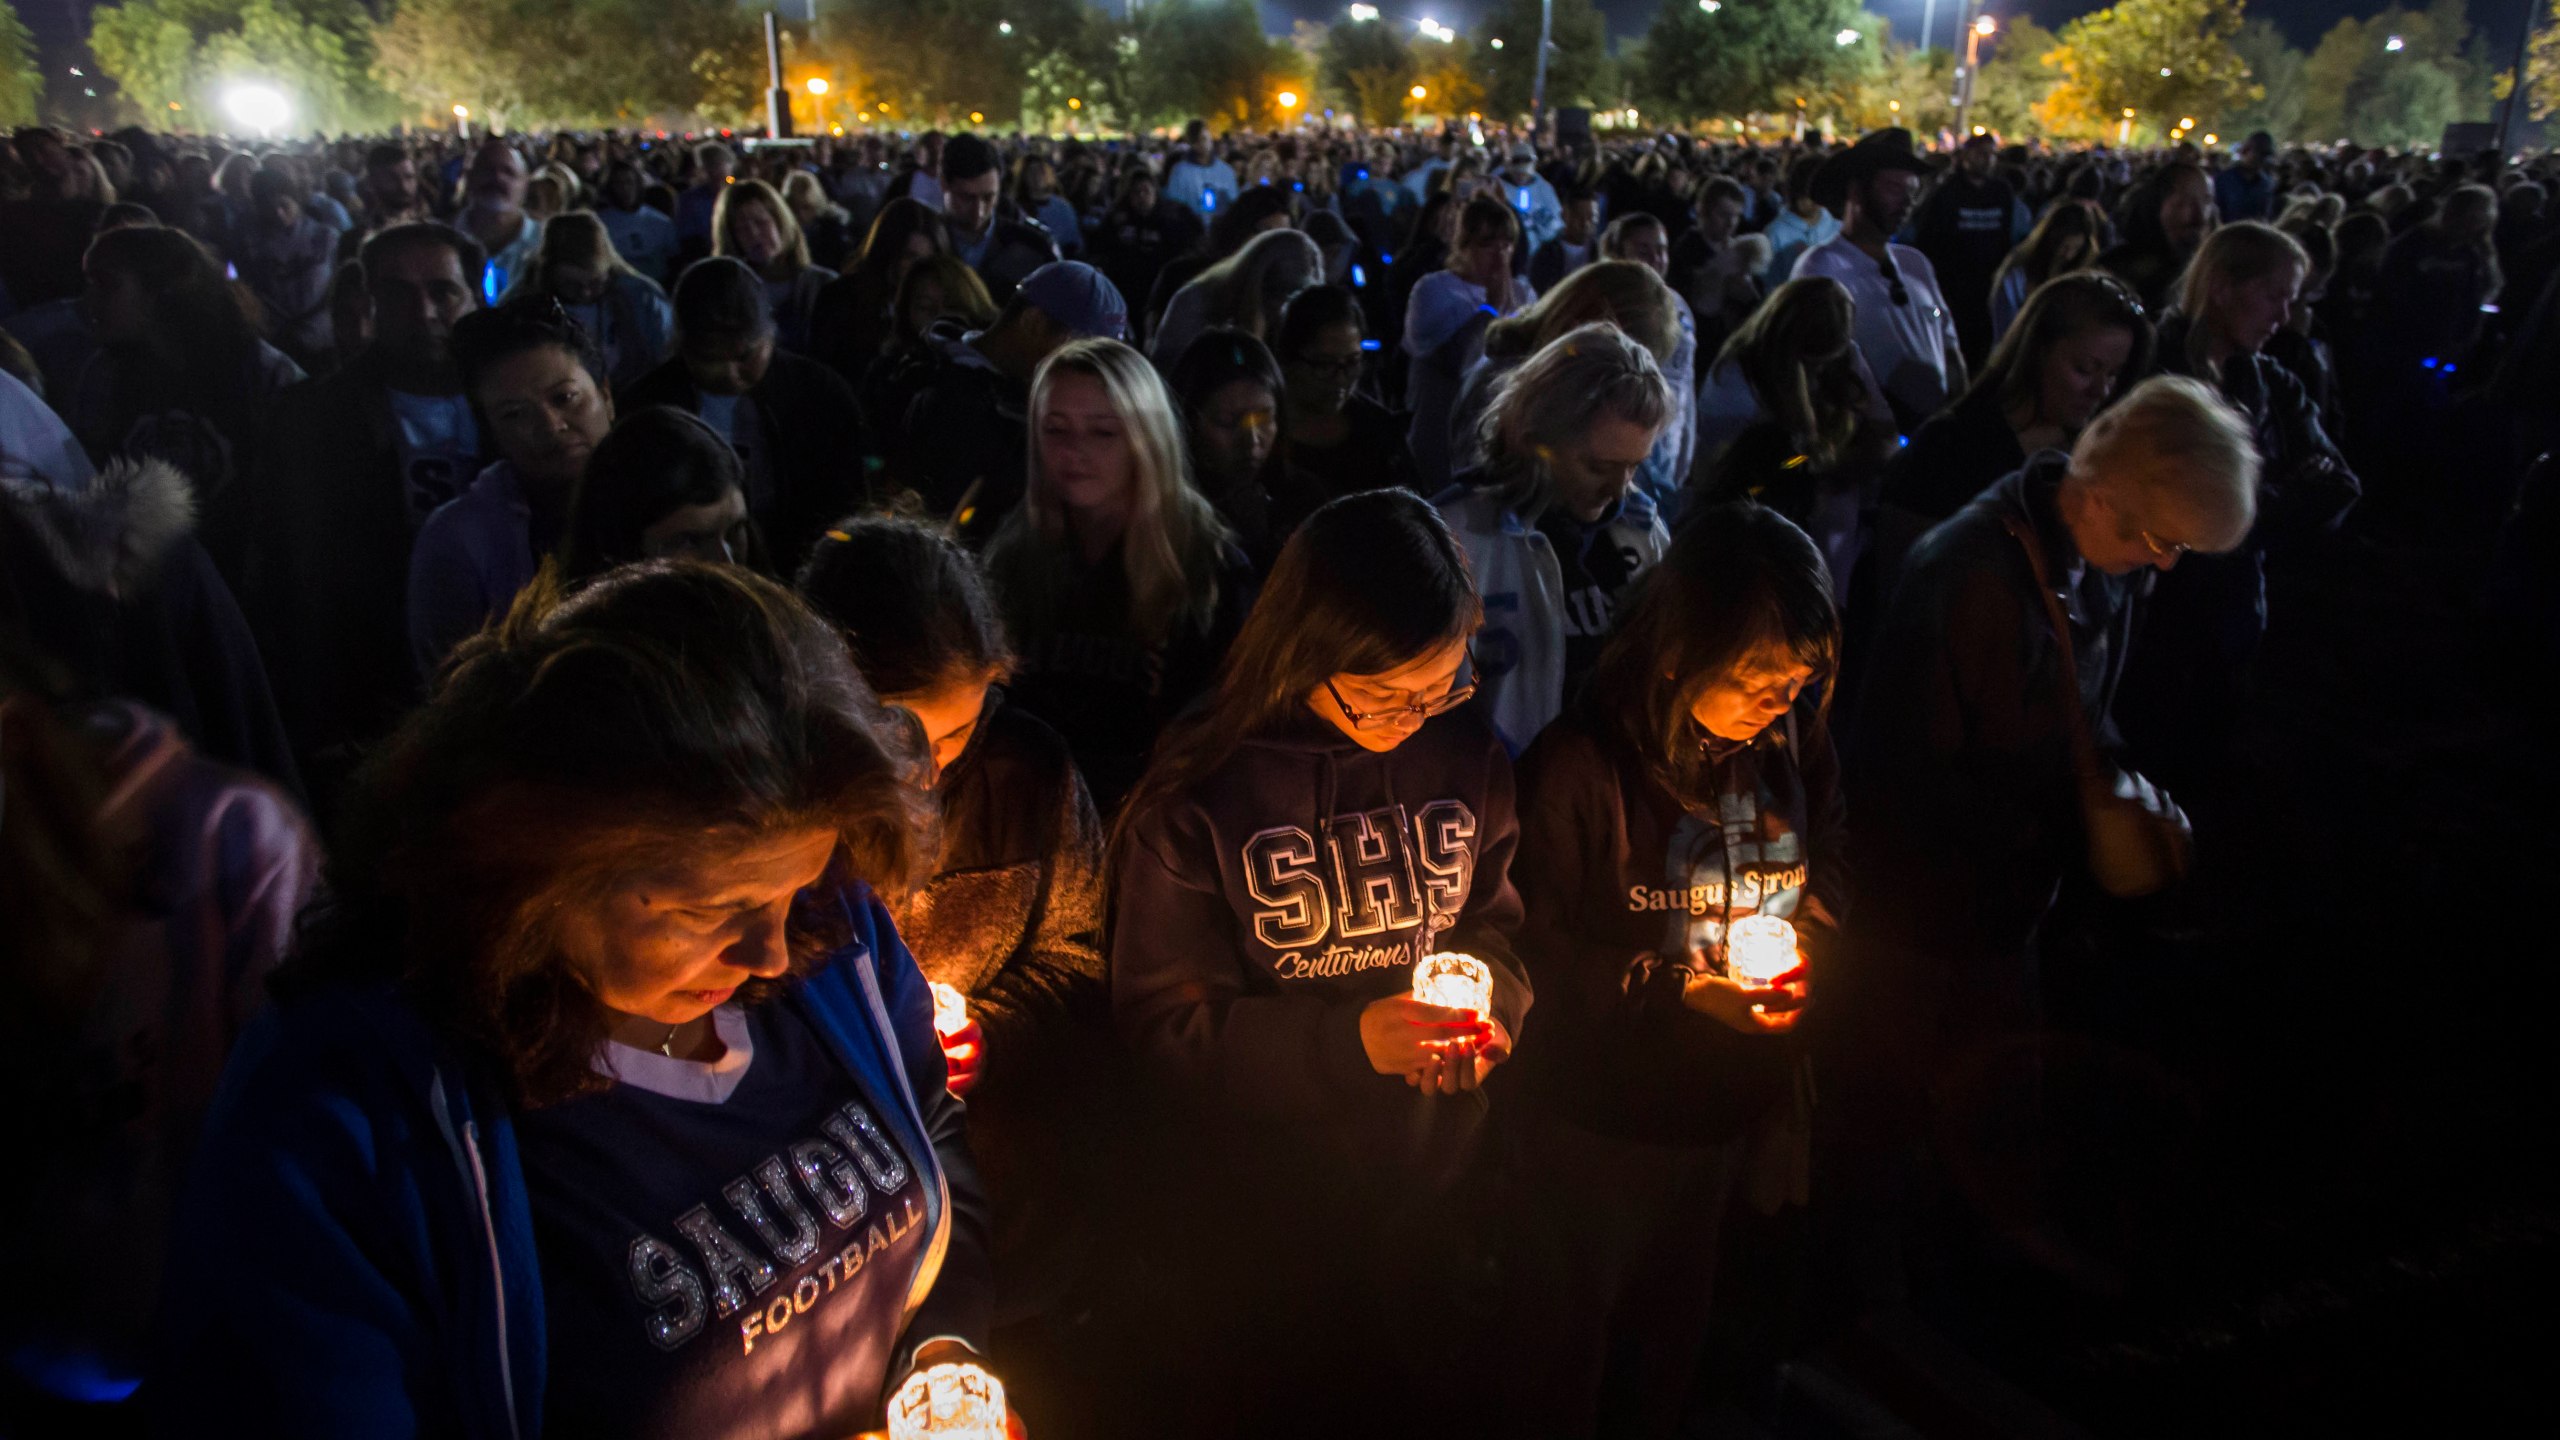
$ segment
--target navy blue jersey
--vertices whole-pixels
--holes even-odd
[[[743,1032],[753,1057],[725,1100],[671,1098],[631,1083],[524,1116],[518,1127],[546,1299],[550,1360],[544,1419],[549,1436],[765,1440],[850,1434],[872,1420],[930,1231],[919,1171],[876,1118],[879,1111],[795,1007],[787,1002],[747,1012]]]

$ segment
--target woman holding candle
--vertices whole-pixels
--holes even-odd
[[[1319,507],[1288,541],[1205,706],[1165,741],[1115,833],[1110,905],[1112,1001],[1120,1032],[1193,1127],[1182,1145],[1175,1241],[1201,1306],[1181,1365],[1216,1409],[1167,1424],[1161,1433],[1332,1433],[1426,1399],[1442,1422],[1456,1419],[1446,1387],[1405,1373],[1463,1337],[1473,1314],[1465,1285],[1469,1159],[1486,1109],[1483,1080],[1507,1055],[1531,996],[1510,940],[1520,911],[1507,874],[1517,838],[1509,760],[1461,675],[1481,610],[1460,548],[1427,504],[1405,490],[1347,496]],[[1425,1004],[1409,994],[1417,963],[1441,950],[1472,955],[1491,975],[1489,1008],[1468,1012]]]
[[[1108,1022],[1101,949],[1101,827],[1091,798],[1058,733],[1008,701],[1002,686],[1014,663],[1000,618],[976,562],[953,538],[912,520],[870,517],[846,521],[823,537],[798,582],[802,595],[843,629],[859,669],[886,701],[916,718],[932,750],[937,849],[927,881],[891,911],[929,980],[949,985],[966,1006],[943,1039],[954,1091],[970,1099],[970,1128],[993,1202],[995,1250],[1004,1284],[998,1320],[1027,1319],[1058,1299],[1088,1230],[1076,1201],[1090,1182]]]
[[[915,860],[917,800],[883,717],[831,628],[779,587],[737,566],[655,561],[608,574],[565,601],[540,582],[498,626],[465,642],[435,696],[372,758],[328,874],[332,901],[236,1050],[177,1229],[156,1391],[187,1428],[275,1436],[841,1436],[874,1421],[902,1373],[969,1356],[986,1327],[985,1225],[958,1104],[946,1093],[927,989],[872,884],[895,888]]]
[[[1843,809],[1821,696],[1840,644],[1830,576],[1815,542],[1773,510],[1741,503],[1695,514],[1625,609],[1578,704],[1547,729],[1522,759],[1523,939],[1543,1008],[1520,1075],[1532,1101],[1524,1135],[1532,1172],[1566,1184],[1537,1208],[1534,1234],[1571,1240],[1523,1250],[1523,1261],[1542,1276],[1512,1331],[1531,1342],[1504,1365],[1527,1434],[1673,1435],[1702,1353],[1722,1215],[1740,1188],[1764,1211],[1803,1198],[1805,1123],[1792,1031],[1808,992],[1801,957],[1827,953],[1843,900]]]

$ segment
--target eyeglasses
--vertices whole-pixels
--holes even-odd
[[[1438,697],[1417,704],[1370,712],[1358,711],[1346,701],[1329,677],[1325,687],[1354,729],[1365,730],[1384,728],[1406,718],[1423,721],[1454,709],[1471,699],[1478,687],[1473,682],[1457,687]],[[1472,673],[1475,663],[1471,648],[1468,655],[1468,668]]]
[[[1896,306],[1906,306],[1911,298],[1897,269],[1889,254],[1879,259],[1879,270],[1889,286],[1889,301]]]
[[[2150,531],[2137,529],[2137,533],[2155,558],[2172,559],[2192,553],[2194,547],[2182,542],[2159,540]]]

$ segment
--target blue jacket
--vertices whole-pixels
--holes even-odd
[[[464,1437],[468,1440],[531,1440],[542,1432],[547,1336],[541,1272],[510,1106],[495,1087],[388,985],[350,985],[284,1002],[257,1020],[235,1047],[180,1214],[167,1271],[159,1357],[145,1393],[160,1397],[160,1431],[268,1437]],[[982,1349],[989,1311],[985,1213],[965,1140],[963,1106],[948,1093],[928,988],[880,902],[857,881],[835,894],[849,924],[849,941],[779,1002],[800,1007],[926,1174],[928,1242],[911,1294],[893,1376],[923,1340],[950,1335]]]

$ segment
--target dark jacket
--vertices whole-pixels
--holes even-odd
[[[1601,258],[1596,235],[1581,248],[1582,254],[1578,264],[1574,262],[1563,237],[1557,236],[1538,245],[1529,258],[1526,273],[1531,285],[1540,294],[1546,293],[1579,266],[1593,263]]]
[[[1945,177],[1918,206],[1911,220],[1915,247],[1928,257],[1955,320],[1969,363],[1979,366],[1992,344],[1989,302],[1992,278],[2018,239],[2016,228],[2023,211],[2010,183],[1993,175],[1976,182],[1958,173]]]
[[[746,393],[759,423],[770,471],[771,493],[747,497],[778,574],[792,574],[825,528],[861,506],[866,494],[863,465],[864,443],[858,405],[850,385],[826,365],[777,349],[762,380]],[[679,356],[659,366],[617,398],[624,412],[660,404],[699,414],[701,395]]]
[[[1161,197],[1153,212],[1141,217],[1118,205],[1106,212],[1092,236],[1088,259],[1100,269],[1125,299],[1134,297],[1142,303],[1152,295],[1159,275],[1171,260],[1195,248],[1204,232],[1199,218],[1187,207]]]
[[[992,223],[986,247],[973,266],[998,306],[1010,300],[1024,279],[1037,269],[1061,257],[1056,240],[1035,223],[1023,219],[1011,202],[1001,202]],[[950,237],[956,252],[958,244],[956,236]]]
[[[2026,553],[2002,517],[2026,518],[2044,546],[2047,572],[2057,586],[2068,586],[2080,704],[2102,746],[2111,741],[2113,698],[2133,634],[2135,583],[2085,566],[2075,586],[2067,578],[2080,559],[2054,505],[2068,457],[2048,451],[1996,483],[1920,540],[1883,615],[1862,700],[1862,714],[1894,717],[1891,724],[1863,724],[1852,738],[1847,777],[1859,803],[1856,849],[1858,961],[1853,996],[1836,987],[1827,1001],[1851,1000],[1861,1015],[1917,1040],[1968,1029],[1997,1030],[2033,1017],[2031,941],[2064,873],[2078,865],[2085,846],[2059,650]]]
[[[391,985],[348,983],[282,1003],[253,1024],[235,1049],[172,1245],[160,1364],[153,1378],[195,1433],[325,1437],[425,1434],[480,1440],[531,1440],[543,1432],[547,1350],[541,1263],[513,1108],[487,1077],[485,1064],[453,1048]],[[984,1222],[960,1104],[948,1094],[928,988],[877,900],[856,881],[830,896],[846,918],[848,941],[774,1003],[797,1008],[876,1105],[876,1117],[925,1175],[927,1249],[897,1352],[946,1334],[983,1348],[989,1306]]]
[[[1540,1025],[1520,1056],[1523,1074],[1580,1124],[1597,1132],[1663,1143],[1712,1143],[1746,1128],[1781,1096],[1797,1049],[1789,1039],[1744,1036],[1682,1003],[1683,985],[1694,962],[1721,974],[1721,943],[1729,920],[1757,913],[1790,918],[1808,955],[1825,963],[1846,898],[1846,837],[1836,758],[1813,704],[1746,745],[1709,741],[1711,799],[1683,804],[1587,705],[1552,724],[1520,760],[1523,864],[1514,869],[1525,912],[1521,944],[1539,1000]]]
[[[902,429],[893,430],[886,474],[891,488],[917,493],[931,515],[958,520],[961,534],[974,544],[986,541],[1019,503],[1027,480],[1029,385],[996,369],[969,341],[972,334],[956,318],[936,322],[927,337],[928,354],[912,363],[887,388],[888,395],[906,394]]]
[[[1493,1014],[1517,1039],[1532,996],[1512,941],[1522,910],[1509,874],[1519,837],[1510,760],[1479,706],[1432,719],[1393,752],[1371,753],[1313,715],[1294,716],[1274,732],[1249,738],[1209,774],[1133,816],[1116,858],[1110,905],[1112,1002],[1119,1031],[1144,1065],[1208,1118],[1213,1129],[1274,1157],[1282,1152],[1305,1160],[1301,1181],[1326,1187],[1438,1173],[1485,1113],[1482,1093],[1433,1098],[1371,1068],[1360,1037],[1360,1013],[1372,1002],[1408,990],[1416,963],[1437,950],[1471,953],[1494,972]]]
[[[927,977],[965,993],[985,1034],[984,1058],[969,1100],[969,1127],[993,1211],[993,1247],[1007,1316],[1032,1313],[1057,1299],[1091,1238],[1085,1216],[1103,1174],[1096,1131],[1109,1131],[1109,1013],[1101,941],[1101,823],[1063,741],[1045,724],[991,692],[976,734],[936,785],[940,849],[930,881],[895,908],[899,929]]]
[[[112,460],[85,488],[73,492],[0,480],[0,634],[17,634],[91,696],[136,701],[170,717],[205,757],[258,773],[298,796],[301,781],[250,628],[204,550],[193,537],[194,507],[187,480],[163,461]]]

